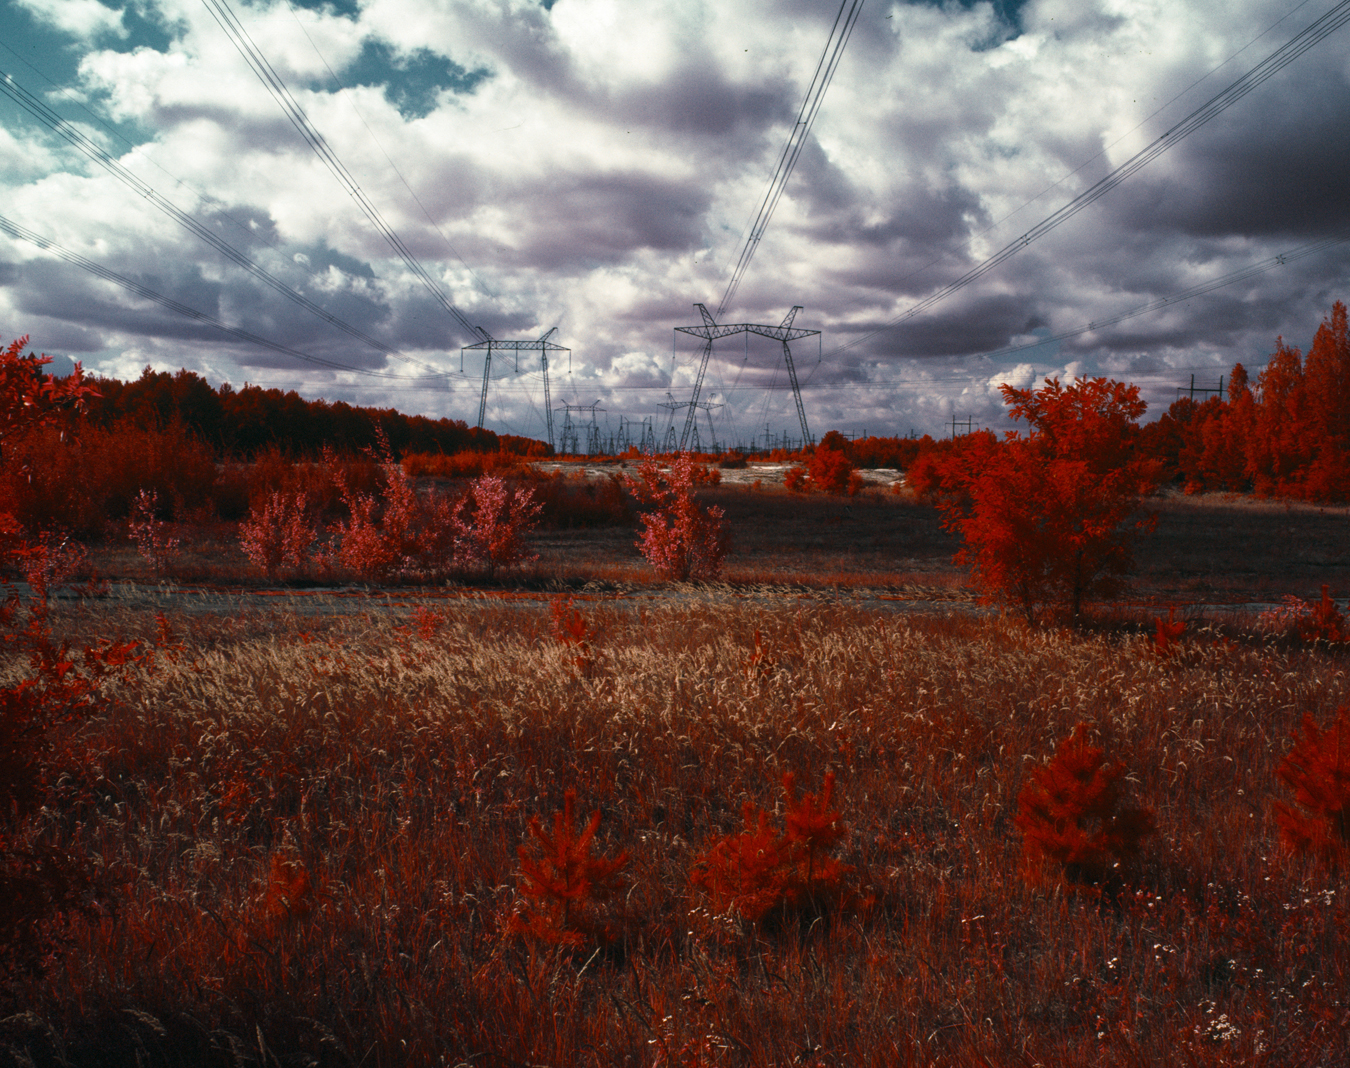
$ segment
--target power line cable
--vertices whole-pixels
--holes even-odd
[[[1141,129],[1147,123],[1266,36],[1308,4],[1311,0],[1301,0],[1296,6],[1288,11],[1241,47],[1145,117],[1128,131],[1049,185],[974,234],[979,237],[988,234],[1032,204],[1059,187],[1075,175],[1103,156],[1127,137]],[[938,255],[896,279],[893,284],[897,285],[921,274],[929,268],[943,261],[944,255]],[[863,302],[865,298],[855,297],[850,303],[855,305]]]
[[[410,184],[393,158],[385,148],[341,81],[298,15],[294,3],[287,0],[292,15],[300,29],[329,74],[332,83],[342,95],[367,132],[424,216],[451,252],[474,280],[482,291],[493,297],[497,296],[470,266],[446,235]]]
[[[1030,342],[956,357],[960,359],[987,359],[1008,355],[1094,332],[1119,323],[1223,288],[1319,253],[1338,244],[1350,241],[1350,229],[1343,229],[1336,233],[1281,252],[1262,260],[1200,283],[1167,297],[1159,298],[1116,315]],[[811,387],[811,380],[821,365],[819,361],[802,384],[802,388],[824,388],[819,386]],[[834,355],[847,349],[847,345],[828,355]],[[837,388],[847,388],[848,383],[840,383]]]
[[[857,338],[829,354],[833,356],[918,315],[977,280],[1105,195],[1156,158],[1227,109],[1350,20],[1350,0],[1342,1],[1215,96],[1185,117],[1141,151],[1038,224],[972,269],[879,328]]]
[[[417,363],[391,346],[369,335],[300,294],[215,233],[207,226],[179,208],[132,172],[94,141],[26,90],[8,72],[0,71],[0,91],[152,205],[268,287],[322,320],[390,357],[411,364]]]
[[[487,334],[472,324],[448,298],[441,287],[386,220],[293,96],[278,73],[252,39],[226,0],[203,0],[204,4],[303,139],[334,176],[405,265],[452,318],[473,337],[488,341]]]
[[[26,241],[95,276],[119,286],[143,298],[182,315],[215,328],[236,339],[314,364],[328,368],[373,377],[420,383],[435,381],[443,382],[450,377],[467,377],[449,373],[421,376],[402,375],[362,368],[306,353],[242,329],[230,326],[214,316],[169,297],[80,255],[0,214],[0,229],[14,237]]]
[[[142,151],[146,146],[133,141],[115,126],[106,121],[82,102],[74,100],[74,104],[93,122],[126,147],[129,153],[139,153],[140,157],[174,182],[176,186],[188,189],[204,203],[212,206],[217,216],[230,222],[243,234],[251,239],[262,242],[280,253],[280,248],[264,234],[253,228],[233,214],[227,204],[167,169],[147,151]],[[2,39],[0,46],[47,84],[68,103],[72,102],[71,94],[74,90],[55,81]]]
[[[717,318],[721,317],[729,306],[755,253],[795,166],[846,47],[864,0],[843,0],[792,130],[788,137],[739,256],[717,311]]]

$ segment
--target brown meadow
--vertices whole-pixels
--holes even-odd
[[[153,618],[77,605],[53,609],[53,629],[79,646],[110,635],[142,635],[156,653],[108,684],[99,710],[56,741],[65,768],[50,805],[28,823],[29,844],[76,860],[87,873],[86,905],[50,922],[43,958],[0,979],[0,1061],[14,1064],[655,1065],[1343,1065],[1350,1057],[1350,895],[1342,875],[1283,852],[1273,802],[1293,800],[1276,773],[1306,713],[1322,724],[1350,698],[1345,654],[1332,646],[1191,624],[1163,653],[1142,626],[1039,630],[993,615],[894,612],[783,599],[731,605],[691,586],[680,597],[644,605],[580,597],[562,614],[547,599],[428,603],[409,616],[244,614],[161,625]],[[1104,890],[1024,877],[1017,797],[1079,723],[1122,772],[1127,800],[1152,811],[1156,827]],[[757,917],[717,908],[691,876],[716,843],[744,830],[749,804],[775,833],[789,811],[784,775],[820,802],[838,892]],[[539,849],[530,821],[560,836],[570,793],[587,857],[607,874],[604,894],[577,889],[589,920],[566,940],[531,936],[522,848]]]

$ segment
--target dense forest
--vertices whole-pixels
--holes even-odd
[[[172,375],[146,368],[139,379],[128,383],[106,377],[92,380],[99,396],[91,397],[86,418],[93,426],[110,431],[125,424],[144,429],[178,424],[195,435],[217,454],[238,459],[251,458],[264,448],[277,448],[292,455],[317,455],[325,446],[350,453],[374,447],[381,430],[394,453],[431,452],[508,452],[536,458],[552,453],[544,442],[469,426],[462,420],[406,415],[395,410],[353,406],[341,401],[307,400],[295,392],[247,385],[237,390],[227,383],[215,390],[203,377],[184,369]]]

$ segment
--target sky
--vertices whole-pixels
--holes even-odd
[[[27,333],[33,349],[122,380],[186,367],[212,382],[294,389],[307,396],[478,422],[484,359],[465,323],[498,339],[535,340],[551,329],[547,405],[539,350],[494,354],[483,424],[496,431],[547,437],[546,408],[582,423],[593,405],[602,428],[681,432],[699,367],[703,341],[674,329],[702,323],[696,302],[716,312],[842,10],[833,0],[95,0],[3,0],[0,16],[0,326],[0,343]],[[992,3],[865,0],[772,218],[720,322],[777,325],[798,305],[794,326],[819,332],[791,343],[810,433],[933,434],[1009,426],[1000,387],[1098,374],[1138,384],[1154,419],[1189,385],[1213,390],[1237,361],[1255,375],[1281,338],[1304,349],[1335,301],[1350,297],[1350,240],[1324,244],[1350,226],[1350,27],[1340,28],[1048,233],[1036,228],[1336,7],[1337,0],[1006,0]],[[701,392],[700,443],[745,444],[801,434],[781,343],[741,333],[715,343]],[[320,160],[221,26],[232,14],[348,177],[346,187]],[[94,149],[84,153],[15,101],[23,93]],[[949,294],[943,290],[1009,246],[1017,252]],[[383,235],[356,201],[373,206]]]

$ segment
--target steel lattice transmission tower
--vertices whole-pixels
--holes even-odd
[[[549,366],[548,355],[549,351],[570,352],[569,348],[552,343],[548,339],[558,330],[556,326],[535,341],[494,340],[481,325],[477,329],[485,340],[462,348],[461,352],[472,350],[486,350],[477,426],[480,430],[484,423],[493,351],[516,352],[516,371],[519,372],[519,355],[521,351],[539,350],[543,377],[544,405],[549,446],[554,447],[554,431],[549,382]]]
[[[564,424],[562,434],[562,444],[558,450],[561,454],[572,455],[581,455],[581,450],[577,431],[579,425],[572,422],[572,412],[589,413],[590,417],[589,422],[580,425],[584,426],[587,433],[586,454],[591,455],[600,452],[599,428],[596,419],[596,412],[606,410],[599,407],[600,400],[588,405],[564,403],[557,411],[564,411]],[[567,447],[570,444],[572,448],[569,454]]]
[[[695,305],[704,320],[702,325],[675,328],[674,330],[706,339],[680,443],[680,451],[685,451],[694,425],[704,379],[714,343],[718,339],[741,333],[751,333],[777,340],[781,343],[802,431],[804,445],[812,443],[798,381],[790,349],[790,342],[808,336],[818,336],[820,331],[792,327],[792,323],[801,306],[794,306],[779,326],[743,323],[737,324],[717,324],[704,305],[699,303]]]

